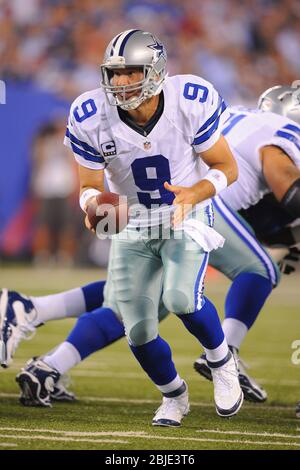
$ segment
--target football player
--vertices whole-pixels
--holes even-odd
[[[176,314],[190,333],[195,336],[204,347],[207,361],[212,371],[215,403],[218,416],[227,417],[236,414],[243,403],[243,393],[240,387],[235,360],[227,344],[216,309],[204,295],[204,279],[210,251],[223,245],[224,239],[212,227],[213,219],[211,198],[237,179],[237,166],[226,140],[221,133],[222,125],[228,116],[226,104],[210,83],[193,75],[168,77],[166,73],[166,52],[162,43],[150,33],[139,30],[128,30],[117,35],[108,45],[101,69],[101,88],[83,94],[72,104],[65,142],[73,151],[78,164],[81,193],[80,205],[86,213],[98,194],[104,190],[104,171],[111,192],[127,196],[130,208],[137,205],[143,205],[143,217],[139,217],[141,210],[131,212],[129,223],[121,235],[113,235],[107,282],[105,286],[102,312],[116,312],[123,321],[129,345],[136,359],[163,396],[162,404],[155,413],[152,424],[156,426],[180,426],[183,417],[189,413],[188,386],[179,375],[172,360],[170,346],[158,335],[158,310],[161,297],[166,308]],[[86,218],[87,228],[92,227]]]
[[[252,293],[251,282],[245,282],[245,278],[255,280],[268,279],[266,264],[272,267],[272,264],[252,235],[246,231],[247,239],[241,233],[240,237],[236,237],[236,229],[244,230],[239,221],[237,221],[218,210],[219,201],[216,205],[216,220],[226,234],[232,256],[236,264],[236,270],[232,275],[233,283],[229,292],[225,310],[228,336],[231,346],[237,350],[244,334],[253,323],[267,293],[267,288],[256,305],[251,304],[252,311],[245,309],[247,317],[244,317],[243,303],[238,304],[235,317],[230,316],[232,291],[237,291],[241,298],[251,300]],[[62,373],[88,355],[124,335],[123,327],[113,314],[109,312],[98,314],[94,312],[93,316],[86,314],[79,322],[73,333],[54,355],[45,357],[47,361]],[[241,212],[254,227],[257,235],[264,242],[270,244],[279,242],[289,247],[299,242],[299,232],[285,225],[298,217],[297,212],[288,207],[289,215],[284,204],[272,201],[269,194],[257,204]],[[69,292],[38,298],[32,298],[33,303],[29,309],[37,315],[36,324],[58,317],[71,315],[78,316],[85,311],[96,309],[102,302],[103,283],[99,282]],[[225,126],[224,131],[230,144],[234,147],[234,127],[242,120],[252,121],[252,125],[249,129],[259,129],[263,119],[269,123],[271,136],[266,136],[261,133],[255,135],[254,147],[259,151],[261,142],[264,149],[266,140],[271,138],[278,148],[284,147],[292,159],[287,161],[288,179],[298,175],[297,145],[295,147],[295,138],[288,133],[279,141],[280,128],[288,125],[296,127],[291,121],[269,114],[263,115],[257,111],[233,110],[231,118]],[[251,152],[244,152],[248,147],[244,145],[237,156],[240,170],[239,185],[236,183],[232,188],[239,192],[245,185],[245,177],[249,178],[249,173],[253,171],[252,186],[248,193],[248,201],[244,197],[244,208],[270,190],[263,178],[263,166],[258,172],[260,159],[250,159]],[[276,112],[288,116],[292,116],[294,121],[300,122],[299,109],[295,103],[295,95],[299,91],[294,84],[292,87],[276,87],[281,106],[277,106],[278,97],[272,95]],[[246,373],[240,364],[240,380],[247,398],[256,401],[265,401],[266,393]],[[230,277],[230,268],[233,264],[228,259],[225,246],[216,253],[214,265]],[[201,373],[210,377],[210,371],[204,358],[200,358],[195,365]],[[15,294],[11,293],[6,301],[13,311],[13,299],[22,302],[22,297],[15,299]],[[97,337],[92,338],[87,324],[98,326]],[[260,268],[249,264],[248,258],[258,259]],[[277,168],[283,176],[281,165],[274,161],[273,171],[276,175]],[[7,344],[14,348],[13,334]],[[77,346],[76,351],[69,351],[72,344]],[[50,396],[49,390],[46,394],[48,404]],[[227,261],[223,264],[221,259],[227,256]],[[296,184],[289,180],[290,186]],[[255,249],[249,251],[249,245]],[[229,328],[238,327],[236,331]],[[223,200],[227,197],[224,191]],[[268,97],[268,93],[262,96]]]
[[[231,109],[231,115],[222,132],[228,139],[239,166],[239,181],[224,192],[219,199],[215,198],[215,208],[222,211],[224,217],[234,226],[234,219],[232,215],[232,209],[238,210],[254,228],[259,239],[269,245],[281,243],[292,247],[300,241],[299,228],[291,228],[286,225],[300,217],[300,81],[296,81],[290,86],[277,86],[265,91],[259,99],[258,110],[250,110],[240,107]],[[254,323],[259,312],[259,298],[264,301],[267,297],[267,283],[263,292],[263,282],[255,285],[252,270],[235,277],[227,296],[225,304],[225,319],[222,326],[229,344],[237,353],[247,333]],[[266,393],[246,373],[240,361],[240,379],[245,395],[253,401],[265,401]],[[226,236],[227,242],[215,257],[213,252],[209,262],[218,269],[221,262],[225,264],[227,270],[230,264],[227,258],[233,254],[230,248],[233,236]],[[197,371],[206,377],[211,378],[210,371],[205,362],[204,354],[194,364]],[[283,270],[290,258],[298,258],[297,249],[292,248],[289,254],[289,250],[281,252],[280,256],[288,255],[283,262]],[[253,248],[257,249],[248,238],[247,229],[240,231],[240,238]],[[262,257],[262,262],[272,278],[272,266],[267,259]],[[224,235],[222,228],[223,220],[216,218],[216,229]],[[271,192],[273,196],[269,196],[256,206],[255,205],[262,197]],[[273,288],[278,281],[272,281]],[[272,249],[273,259],[276,253]]]

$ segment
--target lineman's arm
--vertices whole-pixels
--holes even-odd
[[[264,146],[261,151],[261,157],[263,173],[265,180],[276,198],[287,211],[288,212],[295,217],[300,217],[300,171],[286,153],[281,148],[274,146]]]

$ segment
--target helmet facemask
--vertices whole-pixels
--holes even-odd
[[[115,86],[111,84],[113,72],[117,67],[108,66],[104,64],[101,67],[101,71],[102,79],[101,86],[109,98],[110,105],[118,106],[125,110],[135,109],[145,100],[160,93],[164,77],[161,79],[152,66],[144,65],[140,67],[143,74],[143,79],[132,84],[127,85]],[[140,91],[139,95],[136,95],[126,98],[126,94],[139,91]],[[134,66],[134,68],[139,68],[138,66]],[[123,69],[118,67],[121,71]]]

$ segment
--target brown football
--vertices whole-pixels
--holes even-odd
[[[124,229],[128,223],[128,213],[127,198],[118,194],[110,192],[103,192],[97,196],[87,207],[87,213],[88,219],[93,229],[102,234],[110,235],[113,234],[118,233]]]

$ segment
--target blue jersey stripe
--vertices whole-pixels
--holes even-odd
[[[67,137],[74,143],[81,146],[83,149],[97,156],[100,156],[100,153],[91,146],[85,142],[80,140],[73,135],[69,130],[67,127],[66,133],[66,137]]]
[[[203,134],[199,137],[194,139],[192,145],[198,145],[203,143],[208,140],[217,129],[218,129],[219,125],[220,118],[221,116],[218,117],[218,118],[211,127],[210,127],[208,131]]]
[[[104,163],[105,161],[103,157],[99,156],[95,156],[81,149],[71,142],[71,144],[73,152],[81,156],[86,160],[91,161],[97,163]]]
[[[300,150],[300,142],[298,138],[292,134],[291,134],[280,130],[276,132],[275,136],[281,137],[286,139],[293,143],[294,143],[298,150]]]
[[[125,37],[122,42],[120,46],[119,53],[118,55],[121,56],[123,55],[125,46],[128,40],[131,36],[133,34],[138,31],[140,31],[139,29],[135,29],[135,30],[130,31]]]
[[[228,124],[222,131],[222,133],[224,136],[227,135],[230,130],[241,120],[247,115],[243,114],[240,114],[238,115],[233,115],[225,122],[228,122]]]
[[[196,137],[199,133],[205,131],[209,125],[217,119],[223,112],[226,108],[227,107],[226,104],[223,99],[219,96],[219,103],[220,103],[217,109],[213,114],[199,129],[196,133]]]
[[[287,125],[283,127],[283,129],[287,129],[294,132],[299,135],[300,138],[300,128],[294,125],[290,124]]]

